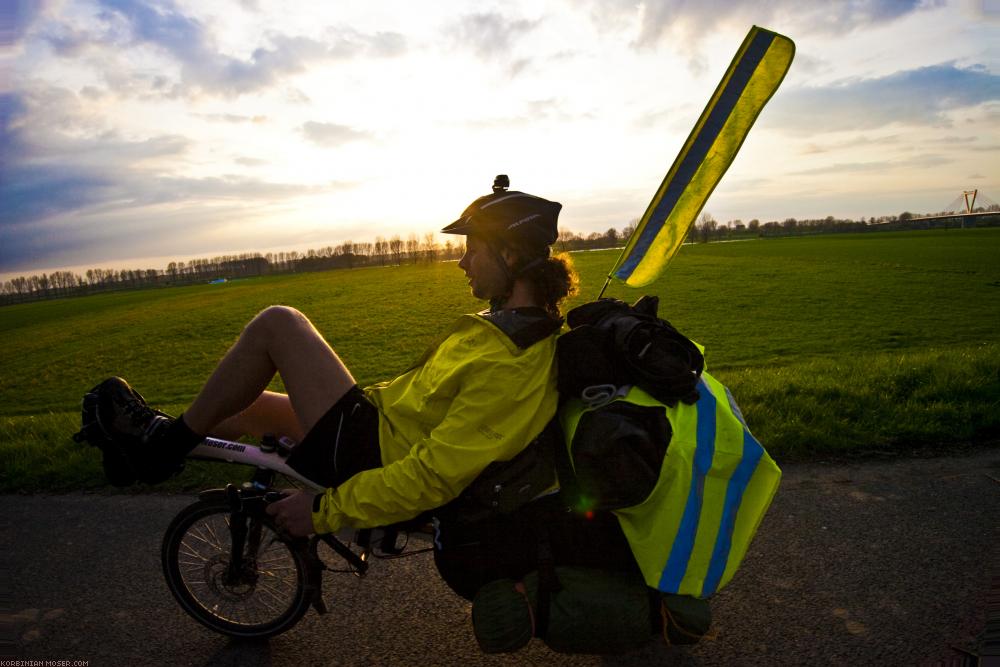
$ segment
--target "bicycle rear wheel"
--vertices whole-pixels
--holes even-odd
[[[168,527],[162,546],[162,565],[168,587],[183,609],[202,624],[219,633],[239,638],[264,638],[279,634],[294,626],[307,610],[311,601],[307,585],[308,569],[303,551],[282,540],[269,516],[263,514],[246,516],[247,537],[240,572],[232,572],[231,510],[227,500],[198,501],[180,512]]]

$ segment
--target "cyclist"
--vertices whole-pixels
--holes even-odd
[[[549,254],[556,237],[560,203],[508,189],[507,176],[498,176],[491,194],[476,199],[443,233],[466,235],[466,251],[459,264],[469,280],[473,296],[490,302],[489,310],[457,319],[440,343],[428,350],[413,368],[397,378],[361,389],[328,343],[301,312],[283,305],[266,308],[248,324],[187,410],[175,419],[151,408],[123,379],[111,377],[91,392],[99,397],[98,420],[111,439],[101,444],[105,474],[114,485],[161,482],[182,469],[185,455],[208,434],[230,438],[268,433],[286,435],[299,442],[287,460],[292,467],[329,488],[324,493],[298,492],[268,507],[279,526],[294,536],[343,528],[379,526],[405,520],[453,500],[490,462],[512,458],[545,428],[557,409],[554,360],[556,334],[561,326],[559,303],[576,289],[576,276],[567,258]],[[277,371],[289,393],[281,394],[265,390]]]

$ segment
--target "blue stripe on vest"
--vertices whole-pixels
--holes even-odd
[[[632,251],[614,275],[621,280],[627,280],[637,266],[660,231],[664,222],[697,170],[705,160],[709,149],[714,143],[775,37],[774,33],[761,29],[746,50],[705,122],[659,202],[651,214]]]
[[[692,469],[692,476],[689,493],[678,531],[669,555],[658,588],[666,592],[677,592],[687,569],[697,533],[702,506],[705,478],[712,464],[716,434],[716,410],[717,402],[706,382],[702,379],[699,386],[699,399],[697,403],[697,415],[696,448]]]
[[[717,536],[702,592],[702,598],[714,594],[722,577],[728,563],[736,517],[745,491],[756,469],[764,451],[762,447],[746,428],[744,431],[742,459],[728,482],[719,532]]]

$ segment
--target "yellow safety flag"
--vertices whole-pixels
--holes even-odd
[[[794,57],[795,44],[786,36],[755,26],[750,31],[634,231],[609,276],[620,280],[632,287],[641,287],[655,280],[679,249],[690,227],[735,157],[761,110],[780,85]]]

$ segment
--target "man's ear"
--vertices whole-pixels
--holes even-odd
[[[500,251],[501,256],[504,260],[509,268],[511,268],[515,266],[519,258],[519,256],[517,252],[507,247],[503,247]]]

